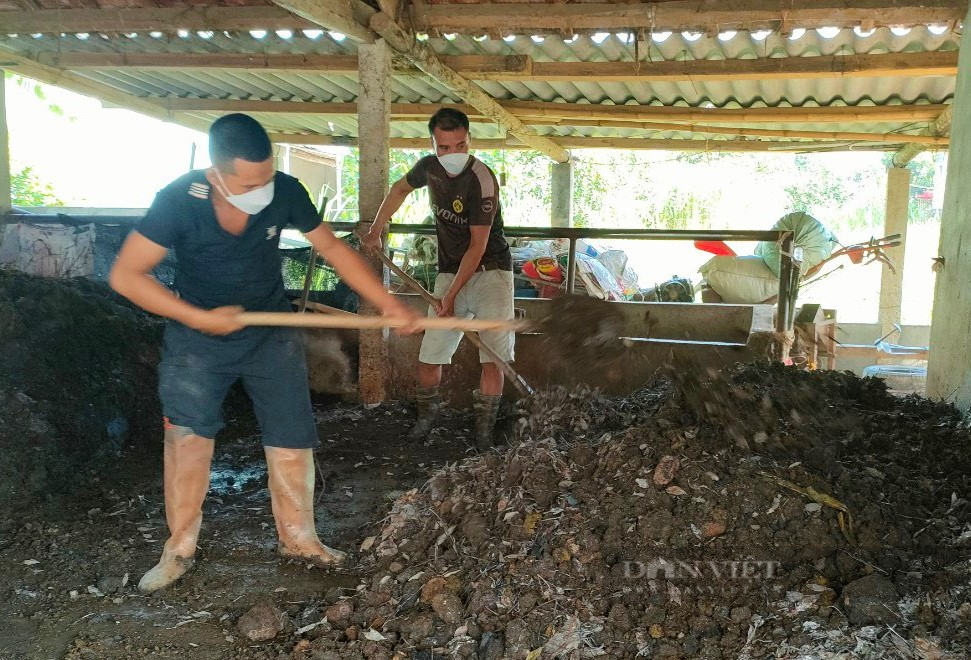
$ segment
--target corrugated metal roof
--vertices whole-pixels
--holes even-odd
[[[440,55],[527,55],[537,62],[642,62],[768,58],[957,51],[960,36],[956,30],[917,26],[907,29],[795,30],[789,37],[775,32],[727,33],[713,37],[678,33],[636,35],[629,33],[579,35],[569,39],[550,35],[495,39],[467,36],[424,38],[428,46]],[[953,76],[840,77],[825,78],[656,82],[599,82],[477,81],[478,85],[496,100],[731,108],[949,103],[954,93]],[[76,73],[137,97],[339,102],[356,102],[360,88],[355,75],[324,75],[307,70],[271,71],[236,69],[153,69],[129,67],[77,68]],[[108,35],[0,35],[0,50],[35,58],[45,54],[90,53],[210,53],[354,55],[356,44],[323,31],[296,31],[292,33],[208,33]],[[356,120],[350,116],[317,116],[307,113],[253,113],[273,131],[356,137]],[[462,101],[439,82],[419,75],[398,73],[391,80],[392,103],[449,103]],[[653,131],[633,128],[569,126],[566,119],[558,126],[536,126],[536,132],[549,136],[698,138],[690,131]],[[882,123],[878,126],[859,123],[800,125],[799,130],[875,132],[918,132],[924,125]],[[425,128],[422,122],[395,122],[392,126],[393,137],[425,137]],[[477,136],[502,137],[494,126],[476,125]],[[190,112],[187,116],[211,120],[216,113]],[[759,128],[787,128],[781,123]]]

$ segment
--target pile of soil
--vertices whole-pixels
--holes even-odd
[[[0,447],[0,565],[0,657],[134,658],[151,657],[259,659],[604,658],[962,658],[971,657],[971,436],[955,409],[917,397],[894,398],[879,381],[759,362],[712,373],[675,361],[658,384],[622,398],[583,388],[546,391],[522,401],[511,444],[471,458],[467,413],[450,412],[427,445],[407,445],[402,437],[414,414],[409,407],[318,406],[320,483],[317,526],[330,545],[358,548],[347,568],[309,572],[303,565],[279,565],[256,425],[247,405],[230,405],[229,426],[219,437],[197,568],[171,589],[146,597],[134,589],[140,574],[154,563],[165,535],[155,374],[161,325],[94,283],[48,281],[0,272]],[[44,494],[47,507],[27,507],[24,493]]]
[[[373,567],[357,593],[329,604],[333,617],[310,633],[309,647],[322,658],[459,657],[675,657],[730,658],[832,652],[814,657],[947,657],[966,657],[971,647],[969,591],[971,532],[969,435],[955,409],[916,397],[900,399],[888,395],[881,381],[832,372],[806,372],[763,362],[697,378],[697,371],[673,373],[676,386],[662,385],[617,400],[584,390],[546,392],[525,402],[518,445],[442,469],[426,486],[397,499],[388,518],[361,546]]]
[[[155,371],[160,347],[161,323],[112,294],[104,284],[82,279],[59,282],[0,270],[0,352],[3,356],[3,367],[0,371],[0,444],[5,450],[0,466],[0,513],[8,506],[21,506],[26,499],[56,494],[72,486],[135,439],[148,437],[160,424]]]

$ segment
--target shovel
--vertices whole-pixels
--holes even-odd
[[[532,395],[535,391],[521,375],[508,363],[499,356],[494,349],[482,340],[476,332],[465,330],[464,335],[471,343],[488,356],[524,396]],[[402,280],[411,289],[434,307],[440,302],[416,280],[395,264],[393,260],[383,251],[379,251],[378,255],[384,264]]]
[[[624,330],[625,318],[618,306],[592,297],[567,295],[554,298],[550,302],[549,313],[541,319],[505,320],[469,319],[450,317],[420,317],[416,319],[404,319],[379,316],[324,314],[307,314],[280,312],[244,312],[237,315],[237,321],[243,326],[273,326],[370,330],[407,327],[423,330],[435,329],[479,332],[492,330],[540,333],[544,335],[547,350],[559,356],[574,359],[583,358],[595,361],[600,358],[608,359],[626,348],[619,339]]]

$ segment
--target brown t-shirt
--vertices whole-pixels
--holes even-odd
[[[480,265],[512,271],[512,261],[509,246],[504,236],[498,182],[492,170],[478,159],[471,157],[468,165],[458,176],[450,177],[434,155],[429,155],[420,159],[406,175],[407,183],[414,188],[428,186],[432,212],[435,218],[438,243],[438,271],[445,273],[456,273],[471,241],[470,226],[491,226],[490,236]]]

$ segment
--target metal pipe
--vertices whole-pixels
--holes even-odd
[[[577,239],[571,237],[569,240],[569,247],[567,273],[567,294],[573,294],[575,290],[576,264],[576,245]]]
[[[673,230],[639,229],[576,228],[531,227],[510,227],[506,226],[503,233],[509,238],[526,238],[549,239],[562,238],[573,239],[656,240],[709,240],[764,241],[778,242],[785,232],[765,230]],[[142,219],[143,214],[87,215],[73,213],[69,216],[77,222],[100,224],[135,224]],[[435,226],[430,224],[392,224],[387,227],[390,234],[403,234],[435,235]],[[40,215],[25,213],[12,213],[2,217],[4,221],[15,223],[24,220],[43,223],[56,223],[64,221],[55,214]],[[357,223],[347,222],[326,223],[334,232],[351,232],[357,227]]]
[[[791,280],[793,271],[792,253],[793,245],[793,235],[791,231],[782,232],[780,240],[780,271],[775,332],[782,333],[788,332],[792,327],[792,319],[790,313]]]
[[[298,312],[302,313],[306,310],[310,289],[313,282],[317,258],[316,250],[311,249],[301,296],[298,307]]]

